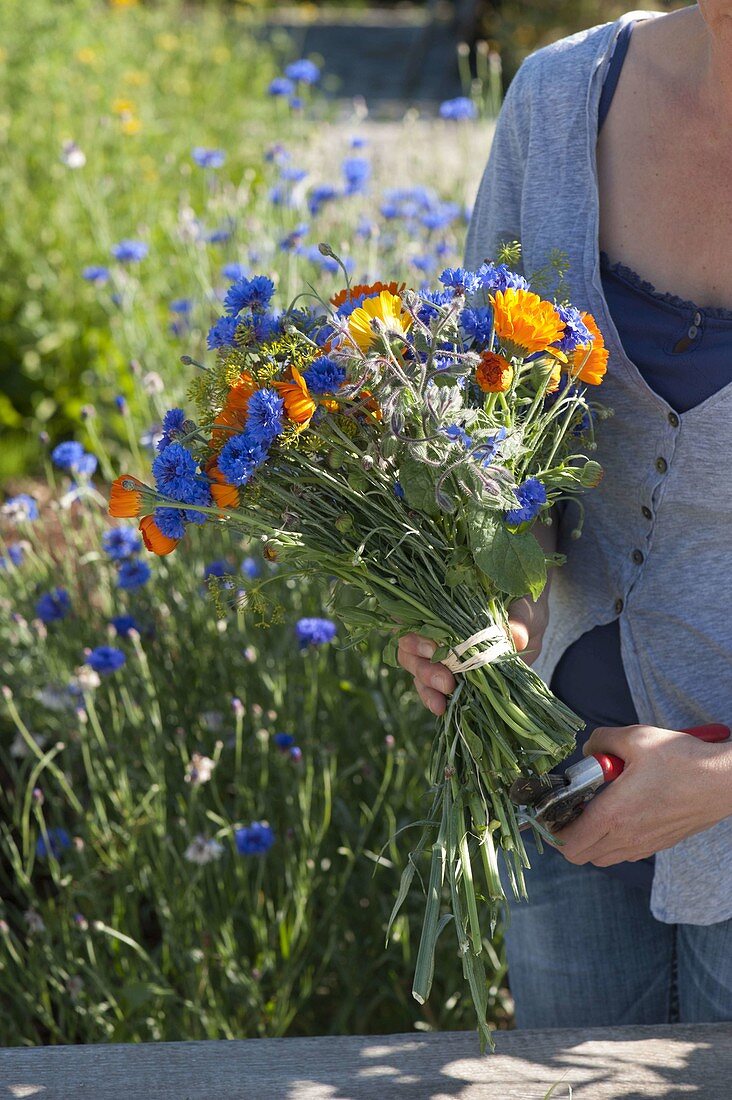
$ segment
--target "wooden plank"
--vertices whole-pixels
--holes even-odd
[[[552,1100],[568,1098],[570,1085],[574,1100],[638,1100],[649,1097],[696,1097],[702,1100],[732,1100],[732,1024],[606,1029],[499,1032],[496,1038],[497,1054],[480,1057],[475,1034],[462,1032],[404,1035],[33,1048],[0,1050],[0,1098],[62,1100],[391,1100],[542,1100],[548,1089],[557,1084]]]

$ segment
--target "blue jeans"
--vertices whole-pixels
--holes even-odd
[[[530,902],[512,901],[505,936],[510,986],[515,1003],[516,1026],[522,1028],[589,1027],[640,1024],[715,1022],[732,1021],[732,919],[709,926],[665,924],[654,919],[649,909],[650,892],[606,874],[590,865],[578,866],[569,863],[555,850],[546,847],[542,855],[530,849],[532,868],[525,875]]]

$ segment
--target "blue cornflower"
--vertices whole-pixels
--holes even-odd
[[[243,433],[228,440],[219,454],[218,461],[218,468],[227,483],[237,486],[245,485],[253,474],[255,470],[267,457],[266,449],[259,444],[247,433]]]
[[[221,271],[222,276],[232,282],[239,280],[245,277],[247,272],[247,268],[244,264],[237,262],[231,262],[222,266]]]
[[[205,566],[203,575],[205,580],[210,576],[221,577],[232,574],[232,567],[226,560],[217,560],[209,563]]]
[[[120,242],[111,248],[111,253],[119,262],[138,262],[144,259],[148,255],[149,249],[146,243],[136,240],[127,239]]]
[[[447,268],[439,275],[439,281],[446,287],[451,288],[456,294],[468,295],[472,294],[478,287],[479,283],[475,273],[468,271],[463,268]]]
[[[224,302],[227,313],[231,315],[236,315],[246,308],[263,311],[269,303],[274,293],[274,283],[266,276],[261,275],[239,280],[231,286],[227,292]]]
[[[191,312],[193,305],[192,299],[182,298],[172,300],[169,304],[169,310],[174,313],[179,314],[187,314]]]
[[[271,96],[278,97],[287,97],[293,95],[295,86],[292,80],[285,77],[276,77],[269,83],[268,92]]]
[[[203,168],[217,169],[223,166],[225,159],[225,154],[222,150],[210,149],[203,147],[195,147],[192,151],[192,158],[197,165]]]
[[[289,80],[310,85],[317,83],[320,78],[320,68],[308,59],[301,59],[288,64],[285,68],[285,75]]]
[[[204,234],[203,238],[207,243],[214,244],[222,244],[227,242],[232,236],[232,228],[229,226],[222,226]]]
[[[15,522],[32,522],[38,519],[39,513],[38,506],[34,497],[24,493],[22,493],[8,499],[2,507],[1,512]]]
[[[280,174],[283,181],[290,182],[301,182],[308,174],[308,170],[290,165],[286,165],[282,167]]]
[[[436,264],[435,258],[428,253],[427,254],[415,255],[410,258],[410,262],[413,267],[424,274],[430,274],[435,270]]]
[[[258,561],[252,557],[246,557],[242,562],[240,567],[241,573],[249,579],[254,579],[261,574],[261,567]]]
[[[45,623],[61,620],[67,615],[71,608],[71,603],[68,593],[65,589],[58,587],[54,590],[43,594],[36,603],[35,610],[36,616]]]
[[[63,850],[68,849],[71,845],[71,840],[69,834],[65,829],[58,827],[51,827],[46,830],[46,837],[42,836],[38,838],[36,845],[36,853],[39,858],[44,859],[51,857],[58,859]]]
[[[520,506],[505,512],[505,520],[512,525],[516,525],[533,520],[538,514],[547,499],[546,491],[542,482],[536,478],[529,478],[514,490],[515,494]]]
[[[98,463],[97,457],[85,451],[74,465],[74,472],[78,475],[86,477],[91,477],[97,469]]]
[[[102,674],[108,674],[116,671],[123,667],[126,662],[126,656],[122,651],[112,646],[102,645],[91,650],[86,659],[86,663],[95,671]]]
[[[0,557],[0,571],[9,569],[10,565],[18,567],[22,564],[24,556],[24,550],[22,544],[12,544],[7,547],[7,557]]]
[[[117,587],[124,590],[133,590],[142,587],[150,580],[152,573],[149,565],[145,562],[136,559],[123,561],[119,567],[118,574]]]
[[[267,343],[281,335],[283,330],[282,327],[283,321],[281,316],[268,313],[263,313],[259,312],[254,314],[251,320],[251,324],[254,337],[257,342],[261,344]]]
[[[358,135],[353,135],[350,139],[350,143],[351,148],[362,148],[368,145],[368,140],[362,136]]]
[[[110,621],[118,636],[122,637],[126,637],[132,629],[141,634],[139,625],[133,616],[126,614],[114,617]]]
[[[321,356],[308,366],[303,375],[309,391],[315,394],[332,393],[339,389],[347,377],[345,368],[326,356]]]
[[[466,97],[459,97],[448,100],[442,102],[439,108],[439,116],[444,119],[458,121],[471,120],[477,118],[477,110],[475,105],[472,100]]]
[[[104,533],[102,540],[102,545],[104,550],[112,560],[119,561],[127,559],[142,549],[142,541],[139,537],[135,528],[128,526],[118,526]]]
[[[490,465],[500,450],[500,444],[508,435],[506,427],[500,427],[491,437],[485,440],[473,450],[472,454],[473,458],[483,466]]]
[[[51,458],[54,465],[59,468],[71,471],[76,468],[76,464],[81,459],[84,454],[84,449],[82,445],[75,441],[67,441],[56,446],[51,453]]]
[[[304,618],[297,621],[295,628],[300,648],[303,649],[310,645],[315,646],[331,642],[337,633],[336,625],[330,620],[318,618]]]
[[[343,160],[342,165],[342,170],[346,183],[346,193],[350,195],[361,193],[369,179],[371,174],[371,166],[368,160],[362,157],[348,157]]]
[[[469,308],[461,311],[460,316],[460,326],[465,336],[478,348],[487,346],[491,338],[493,322],[493,315],[491,307],[480,307],[473,309]]]
[[[316,216],[326,202],[332,201],[339,197],[340,192],[337,188],[329,184],[323,184],[312,188],[308,194],[308,208],[311,216]]]
[[[185,510],[169,508],[157,508],[154,513],[154,522],[163,535],[170,538],[177,539],[182,539],[185,534],[185,525],[189,518],[189,513]]]
[[[279,241],[279,246],[281,250],[286,251],[296,250],[309,231],[309,227],[308,223],[301,223],[283,238]]]
[[[449,303],[452,296],[447,290],[435,291],[426,290],[420,294],[421,300],[417,313],[420,320],[426,324],[438,316],[439,310],[435,308]]]
[[[452,424],[440,430],[446,435],[454,442],[459,442],[466,448],[470,446],[472,441],[470,436],[465,432],[464,428],[457,424]]]
[[[493,290],[522,289],[526,290],[530,289],[528,281],[522,276],[510,270],[506,264],[495,265],[491,263],[483,263],[476,273],[476,277],[484,290]]]
[[[102,285],[108,281],[110,276],[109,269],[102,265],[92,265],[85,267],[82,271],[82,277],[87,281]]]
[[[280,732],[273,735],[273,741],[277,748],[281,750],[287,750],[294,744],[295,740],[294,736],[290,734]]]
[[[250,398],[248,404],[246,426],[246,433],[259,445],[266,448],[282,430],[282,414],[284,407],[284,399],[278,395],[276,391],[268,388],[263,388],[256,391]]]
[[[271,827],[265,822],[253,822],[250,826],[236,829],[234,834],[236,846],[239,853],[243,855],[254,855],[265,854],[275,842],[275,836]]]
[[[399,481],[394,481],[392,488],[394,494],[397,499],[402,500],[405,498],[405,493],[403,487]]]
[[[236,330],[239,323],[239,318],[234,316],[223,316],[210,328],[207,338],[207,346],[209,350],[214,350],[218,348],[231,347],[236,346]]]
[[[162,426],[163,434],[157,445],[159,452],[167,449],[177,436],[183,429],[186,419],[186,415],[183,409],[178,408],[174,408],[167,411],[164,417]]]
[[[300,762],[302,758],[302,750],[299,746],[293,745],[289,751],[289,755],[290,759],[296,763]]]
[[[450,225],[459,217],[460,211],[459,205],[455,203],[445,202],[439,202],[420,215],[420,221],[423,226],[430,231],[447,228]]]
[[[211,499],[208,481],[199,472],[195,461],[189,452],[178,443],[173,442],[157,456],[153,463],[152,468],[158,490],[170,497],[184,503],[208,505]]]
[[[555,346],[567,355],[581,345],[586,345],[593,342],[593,335],[582,320],[578,309],[572,305],[564,306],[558,305],[554,307],[565,325],[564,336]]]

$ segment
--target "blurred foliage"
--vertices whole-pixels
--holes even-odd
[[[479,0],[477,20],[478,33],[500,52],[503,63],[504,80],[506,88],[521,62],[528,54],[545,45],[581,30],[614,20],[631,9],[628,4],[609,0],[488,0]],[[643,6],[643,10],[656,10],[666,12],[689,6],[689,0],[651,0]]]

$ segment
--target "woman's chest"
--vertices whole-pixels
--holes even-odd
[[[630,267],[659,291],[668,292],[706,307],[732,308],[732,160],[732,146],[707,133],[697,132],[692,118],[669,105],[640,96],[632,77],[624,86],[622,78],[597,145],[598,194],[600,215],[599,246],[612,260]]]

